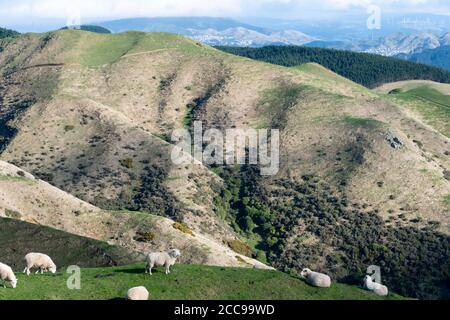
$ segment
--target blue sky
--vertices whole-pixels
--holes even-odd
[[[378,5],[384,13],[430,13],[450,15],[450,0],[444,0],[75,0],[0,0],[0,26],[23,25],[45,21],[62,21],[75,12],[80,12],[81,19],[86,22],[90,21],[142,16],[206,16],[239,17],[254,16],[275,18],[298,19],[317,18],[333,16],[338,17],[345,13],[365,14],[367,7],[372,4]]]

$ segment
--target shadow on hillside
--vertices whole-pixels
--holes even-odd
[[[114,270],[115,273],[119,273],[136,274],[145,274],[145,272],[144,268],[134,268],[132,269],[128,269]]]
[[[143,268],[132,268],[134,269],[129,268],[131,269],[126,269],[114,270],[115,273],[120,273],[137,274],[145,274],[145,269]],[[164,273],[165,273],[165,269],[163,268],[161,269],[153,268],[152,271],[153,274]]]

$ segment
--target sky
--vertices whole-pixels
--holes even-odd
[[[370,5],[378,5],[383,12],[392,13],[430,13],[450,15],[450,0],[444,0],[75,0],[0,0],[0,26],[16,26],[42,23],[42,21],[55,21],[59,23],[75,16],[80,16],[82,22],[134,17],[181,16],[250,17],[260,17],[294,19],[306,19],[310,17],[319,18],[332,15],[338,17],[344,13],[355,12],[364,13]]]

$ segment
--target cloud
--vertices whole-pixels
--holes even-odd
[[[372,4],[377,5],[387,11],[410,12],[416,10],[423,10],[435,7],[440,13],[443,7],[448,13],[450,6],[447,0],[324,0],[320,1],[314,0],[94,0],[0,0],[0,19],[55,18],[64,19],[75,12],[79,11],[82,19],[103,18],[101,19],[147,16],[247,16],[284,17],[307,16],[308,12],[336,12],[354,9],[363,9]]]

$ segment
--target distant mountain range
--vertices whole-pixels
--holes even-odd
[[[422,52],[423,50],[434,49],[443,46],[450,45],[450,32],[440,35],[429,32],[421,32],[417,33],[397,33],[374,39],[354,41],[316,41],[308,43],[308,46],[313,46],[325,48],[330,48],[354,51],[370,53],[388,56],[408,55]]]
[[[449,70],[450,70],[450,45],[446,45],[434,49],[424,50],[423,52],[400,56],[398,56],[402,58],[411,61],[431,65]]]
[[[409,55],[443,46],[450,45],[450,23],[448,17],[432,16],[422,17],[408,17],[386,20],[381,31],[368,32],[367,28],[362,26],[349,29],[350,25],[358,25],[362,21],[356,21],[344,23],[340,22],[307,23],[299,21],[252,19],[242,22],[228,18],[202,17],[171,17],[149,18],[137,18],[107,21],[94,24],[115,32],[120,32],[132,30],[152,32],[169,32],[183,35],[210,45],[227,46],[240,46],[259,47],[269,45],[305,45],[313,47],[331,48],[378,54],[388,56]],[[349,33],[348,29],[355,30],[360,30],[358,34]],[[328,32],[322,32],[326,25]]]
[[[269,45],[301,45],[315,40],[315,38],[296,30],[276,30],[254,26],[231,19],[225,18],[199,17],[175,17],[171,18],[144,18],[126,19],[102,22],[96,24],[114,32],[120,32],[132,30],[151,32],[168,32],[175,33],[186,36],[201,42],[212,45],[251,46],[255,47]]]

